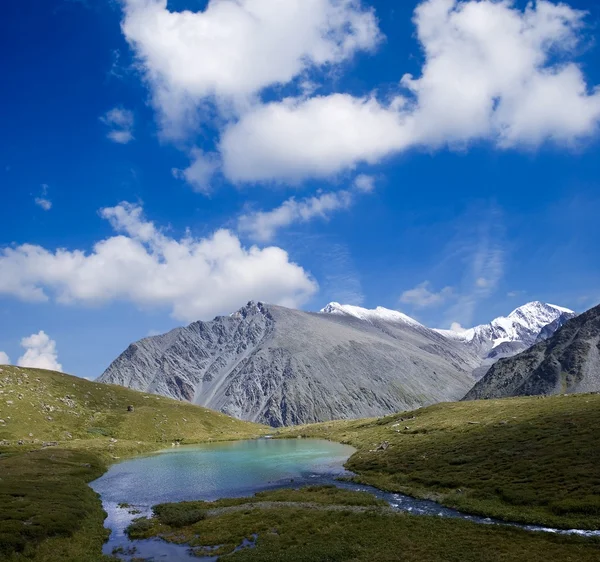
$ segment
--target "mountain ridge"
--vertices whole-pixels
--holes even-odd
[[[277,426],[354,417],[370,417],[441,401],[459,399],[472,385],[471,372],[477,365],[477,358],[467,350],[425,327],[377,319],[367,322],[355,316],[304,312],[272,305],[251,302],[231,315],[218,317],[209,322],[196,322],[163,335],[146,338],[132,344],[114,361],[98,380],[186,400],[250,421],[258,421]]]
[[[498,361],[474,387],[465,396],[465,400],[496,398],[516,396],[563,394],[600,391],[600,304],[584,313],[569,320],[550,337],[537,343],[525,351],[515,356]]]

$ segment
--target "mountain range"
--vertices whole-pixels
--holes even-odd
[[[568,321],[550,337],[537,343],[522,353],[495,363],[486,374],[465,397],[467,400],[529,395],[545,395],[600,391],[600,305]]]
[[[242,419],[281,426],[344,418],[372,417],[443,401],[459,400],[472,388],[475,376],[493,360],[494,350],[502,345],[503,353],[522,349],[572,316],[574,312],[555,306],[532,302],[515,310],[509,316],[461,333],[433,330],[400,312],[379,307],[373,310],[332,302],[316,314],[267,304],[250,302],[235,313],[206,322],[198,321],[162,335],[149,337],[132,344],[114,361],[98,380],[171,397],[215,409]]]

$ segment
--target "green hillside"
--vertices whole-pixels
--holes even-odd
[[[359,475],[361,481],[384,489],[437,500],[446,505],[473,513],[514,521],[568,528],[600,529],[600,449],[598,435],[600,424],[600,395],[588,394],[542,398],[536,397],[440,404],[410,412],[377,419],[331,422],[287,429],[281,432],[282,436],[310,436],[330,439],[351,444],[359,449],[345,466]]]
[[[115,459],[142,452],[162,449],[178,442],[191,443],[195,442],[252,438],[269,431],[266,427],[233,419],[222,414],[189,404],[113,386],[99,384],[64,374],[42,370],[2,366],[0,374],[0,560],[74,561],[102,560],[100,553],[106,534],[103,524],[104,515],[98,498],[86,483],[100,476]]]

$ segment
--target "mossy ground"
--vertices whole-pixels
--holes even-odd
[[[85,562],[106,559],[99,553],[108,533],[103,526],[104,514],[99,499],[87,483],[98,477],[117,459],[164,448],[175,442],[190,443],[255,437],[268,431],[264,426],[243,422],[203,408],[114,386],[103,385],[51,371],[2,366],[0,374],[0,500],[0,559],[48,562],[60,561]]]
[[[513,561],[544,562],[551,560],[579,562],[600,560],[600,542],[540,533],[531,533],[512,528],[478,525],[464,521],[394,514],[375,504],[364,510],[365,504],[371,501],[363,493],[323,488],[306,488],[294,491],[284,490],[264,493],[254,497],[236,500],[239,507],[247,503],[247,509],[225,510],[211,516],[211,511],[224,503],[189,502],[182,504],[162,504],[152,519],[142,519],[131,527],[131,535],[139,537],[161,536],[165,540],[180,544],[189,544],[199,554],[228,555],[223,560],[274,562],[380,562],[438,562],[504,562]],[[172,512],[165,516],[171,508],[178,511],[178,522],[185,519],[185,511],[197,517],[199,509],[204,509],[204,516],[187,526],[169,525]],[[235,551],[245,540],[254,543],[254,547]],[[267,508],[255,506],[258,501],[275,502]],[[302,507],[301,502],[317,503],[316,507]],[[340,506],[341,510],[327,511],[327,506]],[[288,505],[290,501],[298,503],[298,507]]]
[[[284,437],[304,436],[324,438],[351,444],[359,450],[348,460],[347,468],[359,475],[359,480],[383,489],[436,500],[464,511],[517,522],[547,525],[560,528],[600,529],[600,441],[597,434],[600,423],[600,395],[589,394],[540,398],[536,397],[440,404],[414,411],[371,420],[340,421],[290,428],[279,432]],[[389,443],[386,450],[374,450],[385,441]]]

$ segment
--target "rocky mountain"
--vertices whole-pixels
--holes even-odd
[[[250,302],[234,314],[207,322],[196,322],[163,335],[145,338],[131,345],[115,360],[98,380],[185,400],[223,412],[244,420],[257,421],[277,426],[338,419],[376,416],[433,403],[462,398],[472,385],[471,373],[480,360],[466,347],[422,325],[401,313],[380,308],[373,311],[331,303],[321,313],[309,313],[282,307]]]
[[[481,358],[484,371],[500,358],[512,356],[549,337],[568,320],[576,316],[574,311],[558,306],[535,301],[526,304],[514,310],[506,317],[499,317],[486,324],[462,331],[438,330],[438,332],[448,338],[461,343]]]
[[[495,398],[512,396],[557,394],[600,391],[600,305],[587,312],[569,320],[550,337],[537,343],[532,347],[516,356],[498,361],[465,397],[465,400]]]

